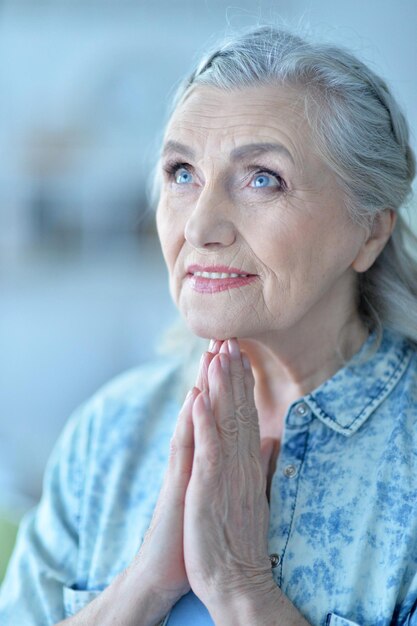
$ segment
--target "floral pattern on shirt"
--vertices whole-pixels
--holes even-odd
[[[312,625],[399,626],[417,624],[415,608],[417,600],[417,354],[415,346],[393,331],[385,329],[380,349],[365,364],[348,364],[315,390],[296,401],[288,408],[280,454],[271,487],[269,552],[279,555],[279,565],[272,571],[277,584]],[[163,358],[125,374],[108,384],[70,418],[47,465],[41,502],[22,522],[8,573],[0,591],[0,624],[25,626],[54,624],[80,609],[102,591],[120,571],[128,565],[139,548],[148,527],[162,483],[169,447],[179,408],[177,392],[182,365],[177,358]],[[375,337],[371,334],[359,352],[363,354]]]

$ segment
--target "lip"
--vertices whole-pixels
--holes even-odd
[[[236,288],[245,286],[257,279],[257,275],[235,267],[230,267],[225,265],[203,266],[195,264],[188,267],[186,278],[189,282],[190,287],[195,291],[200,293],[211,294]],[[196,272],[207,272],[244,274],[246,275],[233,278],[214,279],[193,275]]]
[[[236,288],[241,288],[257,280],[257,276],[253,275],[242,277],[218,279],[212,279],[204,277],[196,276],[192,274],[188,274],[187,279],[191,288],[200,293],[211,294]]]
[[[186,279],[193,290],[200,293],[207,294],[212,294],[236,288],[242,288],[257,280],[258,279],[257,275],[250,275],[242,277],[215,279],[187,274]]]
[[[229,267],[225,265],[206,266],[202,266],[195,264],[188,267],[187,270],[188,274],[193,274],[197,271],[205,272],[220,273],[228,273],[245,274],[248,276],[256,276],[242,269],[233,267]]]

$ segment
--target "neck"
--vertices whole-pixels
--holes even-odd
[[[335,374],[344,364],[343,359],[348,360],[360,349],[369,334],[366,328],[357,316],[341,328],[334,328],[324,325],[305,332],[300,328],[292,329],[292,332],[278,333],[273,336],[255,338],[241,338],[240,343],[242,348],[247,354],[252,364],[255,380],[255,400],[259,412],[260,422],[268,420],[273,416],[285,417],[286,410],[292,402],[312,391]]]

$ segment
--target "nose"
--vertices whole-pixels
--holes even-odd
[[[230,201],[222,193],[216,192],[212,189],[206,188],[201,193],[196,204],[189,216],[186,222],[184,234],[186,240],[195,248],[207,248],[219,246],[229,246],[233,244],[236,238],[236,232],[231,213]]]

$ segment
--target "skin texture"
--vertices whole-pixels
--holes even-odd
[[[273,579],[267,549],[269,510],[266,494],[267,469],[272,450],[270,442],[260,442],[259,420],[254,400],[254,378],[249,362],[244,366],[237,339],[224,342],[216,341],[211,352],[204,353],[195,386],[188,395],[180,412],[171,443],[168,467],[152,521],[140,551],[129,572],[140,580],[146,570],[147,587],[164,602],[166,612],[191,587],[209,610],[216,624],[259,624],[271,625],[279,615],[281,625],[286,615],[300,624],[307,623],[277,588]]]
[[[369,230],[350,222],[336,177],[315,152],[313,136],[305,120],[299,92],[270,86],[226,93],[210,87],[198,87],[190,92],[169,122],[164,142],[180,142],[185,148],[166,151],[160,167],[166,170],[157,214],[158,233],[169,274],[171,295],[194,334],[217,339],[203,356],[196,384],[180,413],[172,442],[165,480],[148,534],[131,570],[139,576],[152,571],[152,586],[170,606],[191,587],[209,610],[216,624],[305,625],[305,620],[274,583],[267,552],[269,513],[267,494],[268,477],[273,473],[285,412],[289,402],[314,388],[339,369],[338,344],[348,357],[358,350],[368,335],[356,311],[355,288],[357,273],[367,270],[383,248],[395,224],[394,212],[386,210]],[[258,277],[250,285],[214,293],[200,293],[194,290],[186,269],[192,264],[233,266]],[[232,160],[231,151],[253,142],[279,142],[292,156],[276,152]]]
[[[269,511],[266,495],[265,463],[261,453],[258,417],[253,395],[254,383],[252,371],[243,367],[240,351],[236,340],[221,343],[220,352],[211,360],[208,370],[208,389],[198,396],[193,406],[193,418],[195,449],[192,472],[186,495],[184,529],[184,553],[188,578],[195,593],[205,598],[218,594],[250,593],[254,587],[267,589],[271,579],[271,569],[267,551],[267,534],[269,519]],[[222,563],[219,568],[219,554],[223,555]]]
[[[350,222],[336,177],[315,152],[314,139],[304,117],[299,93],[288,89],[260,86],[231,93],[207,87],[193,88],[170,120],[164,140],[184,143],[195,156],[169,152],[160,165],[167,170],[167,159],[186,164],[165,175],[157,215],[158,232],[169,274],[172,297],[194,334],[218,340],[203,354],[196,382],[180,411],[171,443],[167,469],[153,518],[140,551],[127,569],[95,600],[65,624],[113,624],[154,626],[191,587],[208,609],[216,626],[304,626],[308,623],[274,583],[267,551],[269,513],[267,490],[279,448],[283,418],[289,403],[316,387],[339,369],[338,345],[347,358],[359,349],[367,334],[354,307],[356,274],[367,270],[383,248],[395,224],[395,214],[387,209],[369,230]],[[250,285],[215,293],[197,293],[186,273],[190,264],[234,266],[258,277]],[[285,156],[283,151],[232,160],[231,151],[253,142],[280,142],[292,156]],[[277,177],[264,170],[275,170]]]
[[[351,223],[336,176],[316,153],[314,138],[306,120],[299,91],[264,85],[228,93],[208,86],[198,86],[191,91],[170,120],[164,140],[180,142],[195,151],[194,159],[172,150],[162,158],[161,169],[176,160],[187,165],[172,175],[165,172],[157,214],[157,228],[169,273],[171,295],[191,330],[199,336],[220,339],[238,337],[254,368],[256,402],[260,415],[262,436],[280,436],[276,416],[284,417],[286,409],[293,400],[310,391],[334,374],[342,366],[336,350],[339,344],[347,357],[357,352],[368,334],[357,314],[355,292],[357,273],[368,269],[384,246],[395,224],[394,212],[386,210],[377,221],[372,231]],[[195,263],[205,266],[219,264],[241,268],[243,272],[259,275],[250,285],[213,294],[202,294],[193,290],[186,276],[188,266]],[[285,155],[272,153],[232,162],[230,154],[234,148],[253,142],[279,142],[291,153],[292,160]],[[265,168],[276,171],[286,184],[270,176],[267,188],[256,188],[256,175]],[[178,184],[175,176],[182,175],[186,183]]]

